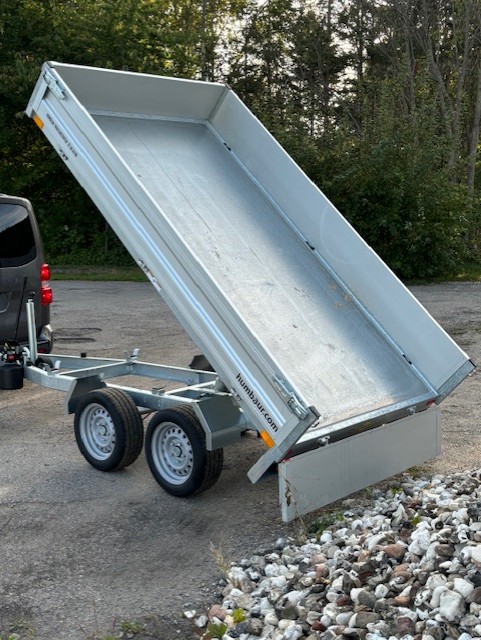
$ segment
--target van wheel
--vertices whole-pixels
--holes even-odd
[[[80,451],[87,461],[94,467],[102,471],[113,471],[121,469],[133,463],[141,452],[143,444],[143,423],[139,412],[131,397],[118,389],[106,388],[90,392],[79,401],[75,412],[74,425],[76,441]]]
[[[203,492],[212,486],[218,479],[222,470],[223,462],[223,448],[212,451],[206,449],[205,432],[191,407],[181,406],[174,408],[162,410],[156,413],[149,423],[146,434],[145,450],[149,467],[156,480],[169,494],[180,497],[187,497]]]
[[[50,371],[54,369],[54,365],[52,359],[44,356],[39,356],[35,362],[35,366],[43,370]]]

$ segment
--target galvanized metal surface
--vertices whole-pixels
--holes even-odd
[[[437,456],[441,449],[441,421],[439,408],[434,407],[421,413],[354,436],[281,462],[278,467],[279,471],[279,497],[283,520],[287,522],[364,488]]]
[[[205,125],[136,118],[97,116],[95,120],[114,147],[163,211],[150,221],[159,229],[165,216],[192,252],[197,262],[219,286],[231,304],[275,359],[294,385],[321,413],[321,423],[333,423],[353,415],[383,408],[426,393],[427,388],[402,356],[377,328],[346,291],[327,273],[313,253],[294,233],[253,181],[243,173],[232,155]]]
[[[141,410],[156,411],[180,405],[188,405],[194,410],[206,433],[206,446],[210,450],[224,447],[237,441],[244,430],[251,427],[240,409],[233,404],[231,396],[219,387],[218,378],[215,373],[148,363],[140,361],[132,352],[123,360],[103,358],[91,358],[57,354],[50,354],[53,367],[40,368],[32,365],[26,366],[24,370],[26,378],[46,388],[62,391],[66,394],[64,404],[66,413],[74,413],[79,400],[91,391],[105,387],[115,388],[127,393]],[[183,386],[176,386],[180,382]]]

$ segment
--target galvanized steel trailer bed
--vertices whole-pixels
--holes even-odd
[[[248,425],[260,432],[270,447],[248,473],[255,482],[276,462],[280,469],[280,495],[284,519],[289,519],[390,474],[434,456],[439,450],[439,412],[427,408],[438,403],[474,369],[473,364],[307,177],[239,99],[226,85],[45,62],[26,111],[33,118],[214,368],[227,392],[227,402],[238,409]],[[370,450],[375,442],[384,442],[376,457],[360,461],[355,450]],[[334,470],[327,480],[322,468],[328,458]],[[390,463],[392,446],[399,450]]]

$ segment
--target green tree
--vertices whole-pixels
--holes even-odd
[[[50,261],[91,260],[98,262],[129,259],[93,205],[49,145],[23,113],[43,62],[48,60],[185,77],[212,76],[216,74],[214,52],[226,17],[239,11],[243,3],[238,0],[168,1],[162,0],[22,0],[3,0],[0,6],[0,187],[2,191],[29,198],[36,208]]]

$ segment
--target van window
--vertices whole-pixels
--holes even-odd
[[[35,239],[28,211],[23,205],[1,203],[0,206],[0,268],[5,267],[14,267],[21,266],[30,262],[37,256]]]

